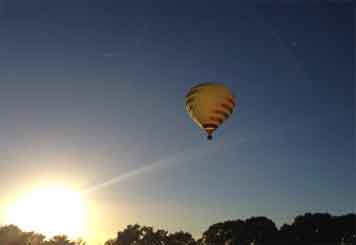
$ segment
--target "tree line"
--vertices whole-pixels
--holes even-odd
[[[285,224],[278,229],[274,222],[270,219],[265,217],[252,217],[245,220],[238,219],[217,223],[212,225],[203,233],[199,239],[195,239],[190,233],[184,231],[180,231],[172,233],[162,229],[155,229],[149,226],[141,226],[137,224],[129,225],[124,229],[118,232],[115,238],[107,240],[104,244],[107,245],[288,245],[356,245],[356,214],[350,214],[338,216],[333,216],[327,213],[307,213],[303,215],[296,216],[291,224]],[[86,245],[83,240],[71,241],[64,235],[55,236],[49,239],[42,235],[34,232],[24,232],[14,225],[0,226],[0,245]]]

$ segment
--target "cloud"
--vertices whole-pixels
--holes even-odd
[[[175,155],[172,155],[157,161],[149,164],[142,167],[114,177],[102,183],[95,185],[84,190],[83,193],[88,194],[111,186],[139,175],[146,174],[150,172],[155,171],[164,167],[168,167],[173,165],[185,163],[190,161],[194,159],[198,159],[208,154],[211,154],[224,148],[230,145],[232,140],[234,141],[234,147],[237,144],[242,144],[247,142],[247,138],[241,138],[236,142],[233,137],[220,144],[217,141],[216,144],[208,145],[206,144],[211,144],[213,142],[205,142],[201,145],[197,147],[191,148],[187,148],[180,152]]]

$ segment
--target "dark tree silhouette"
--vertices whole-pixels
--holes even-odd
[[[246,220],[245,223],[246,229],[245,227],[246,237],[247,238],[245,242],[249,243],[258,244],[262,243],[265,244],[275,244],[278,239],[277,237],[278,235],[278,230],[276,226],[273,221],[265,217],[253,217],[251,218]]]
[[[182,231],[171,233],[161,229],[155,230],[151,226],[129,225],[122,231],[119,231],[116,238],[106,241],[104,245],[287,245],[356,245],[356,214],[350,214],[339,216],[335,216],[325,213],[305,213],[307,214],[297,216],[291,224],[285,224],[278,230],[273,221],[265,217],[254,217],[244,220],[237,220],[227,221],[211,225],[202,235],[202,237],[196,241],[190,233]],[[0,245],[85,245],[83,240],[72,241],[64,235],[55,236],[48,240],[43,235],[32,232],[24,232],[14,225],[0,226]]]
[[[356,245],[356,215],[352,214],[341,216],[332,216],[329,214],[318,213],[314,214],[307,213],[296,217],[291,225],[284,224],[279,231],[271,220],[264,217],[255,217],[242,221],[243,220],[228,221],[210,226],[208,230],[204,232],[202,237],[199,241],[199,244],[206,245],[221,245],[232,244],[247,245],[254,244],[269,245],[271,244],[310,245],[322,244],[327,245],[339,245],[344,244],[351,245]]]
[[[170,245],[196,245],[197,243],[194,239],[191,234],[183,231],[181,231],[173,233],[168,236],[168,240]]]
[[[114,245],[130,245],[140,240],[141,234],[141,230],[139,225],[137,224],[133,225],[128,225],[125,229],[125,230],[121,232],[121,231],[118,232],[116,240],[114,243]]]
[[[280,237],[284,241],[286,241],[290,244],[339,244],[343,243],[350,244],[354,244],[356,240],[356,229],[355,227],[356,215],[352,214],[341,216],[332,216],[326,213],[317,213],[313,214],[308,213],[296,217],[291,225],[283,225],[280,230]]]
[[[272,221],[267,218],[263,217],[253,217],[245,221],[239,220],[232,221],[228,221],[210,226],[208,230],[203,233],[202,244],[211,245],[240,244],[242,245],[257,244],[261,242],[267,243],[268,242],[273,242],[277,239],[277,235],[278,231],[275,225]]]
[[[203,233],[202,242],[202,244],[210,245],[211,244],[221,245],[237,243],[246,240],[245,228],[245,222],[241,220],[238,220],[234,221],[226,221],[222,223],[218,223],[213,225],[208,228],[208,230]]]
[[[112,239],[107,241],[104,245],[197,245],[194,239],[190,233],[183,232],[183,231],[170,234],[166,231],[161,229],[155,230],[151,227],[147,226],[142,226],[137,225],[130,225],[126,227],[123,231],[119,231],[116,239]]]

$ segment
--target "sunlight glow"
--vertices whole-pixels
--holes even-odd
[[[80,193],[67,188],[59,187],[48,187],[46,188],[38,189],[29,193],[16,201],[15,203],[9,206],[6,214],[7,216],[6,223],[16,225],[22,229],[28,231],[34,231],[39,232],[49,237],[60,234],[65,234],[73,238],[80,237],[84,235],[86,228],[86,207]]]

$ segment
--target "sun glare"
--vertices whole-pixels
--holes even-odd
[[[7,223],[16,225],[22,229],[28,231],[34,231],[39,232],[49,237],[60,234],[64,234],[74,238],[84,236],[86,223],[86,209],[85,204],[79,192],[74,191],[70,189],[59,187],[52,187],[35,190],[19,199],[13,204],[9,208],[7,212]]]

